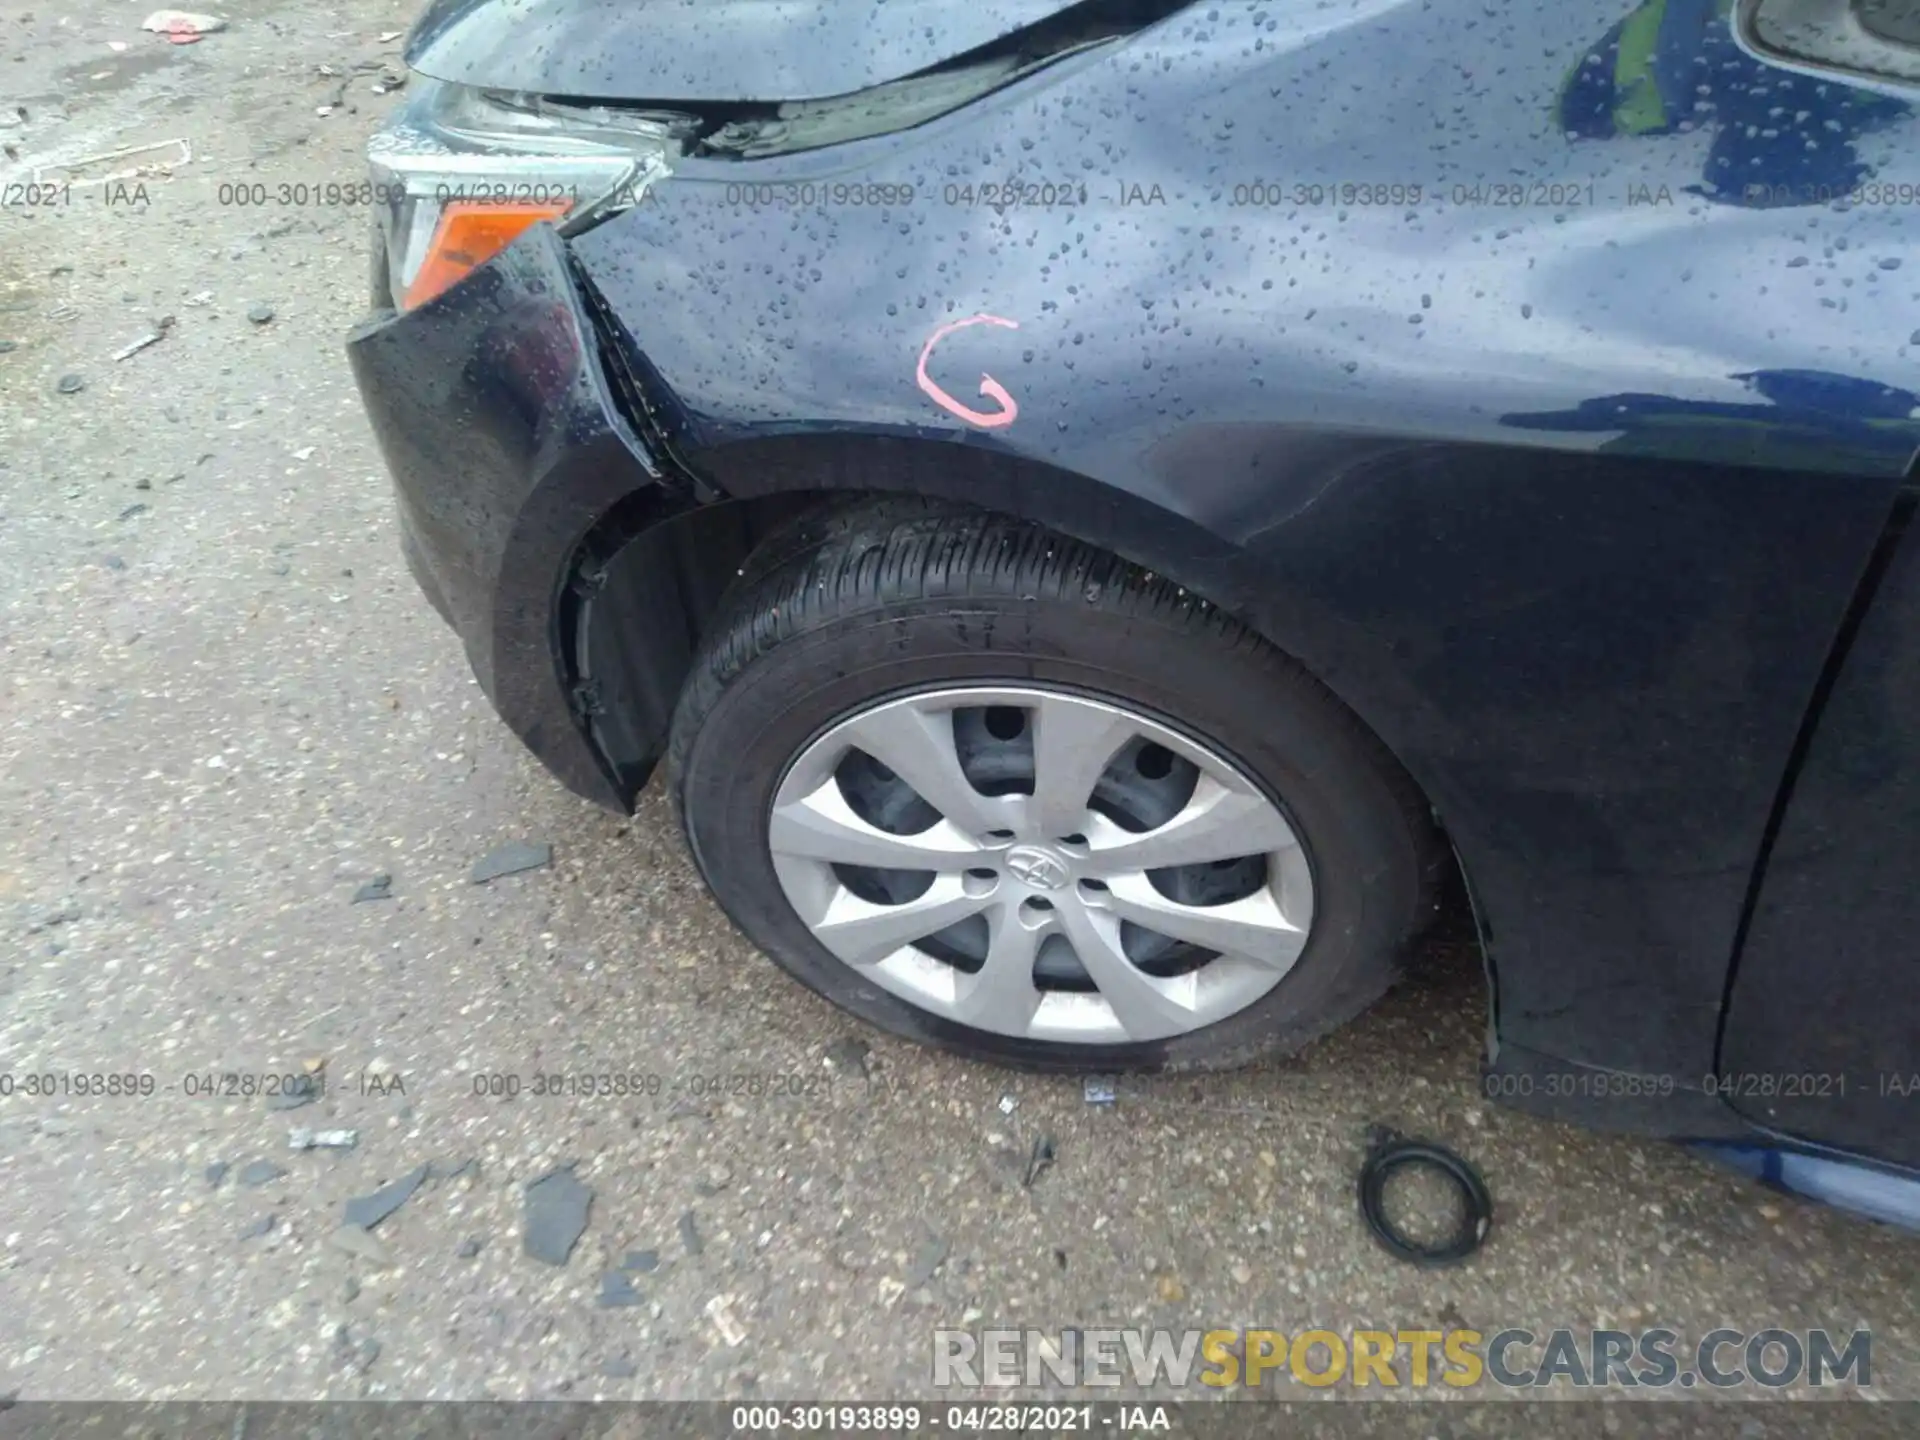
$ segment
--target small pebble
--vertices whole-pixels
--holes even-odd
[[[77,374],[70,373],[61,377],[57,383],[57,389],[60,394],[67,395],[76,394],[85,388],[86,381]]]
[[[246,313],[249,321],[256,325],[264,325],[272,321],[275,317],[275,310],[271,305],[262,302],[251,305]]]

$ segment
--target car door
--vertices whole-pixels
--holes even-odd
[[[1757,887],[1729,987],[1717,1063],[1720,1092],[1741,1115],[1784,1134],[1893,1162],[1920,1165],[1920,868],[1920,571],[1920,527],[1912,527],[1917,474],[1894,506],[1828,665],[1783,789],[1756,878]],[[1902,103],[1920,90],[1920,5],[1908,0],[1748,0],[1741,13],[1741,42],[1767,62]],[[1920,177],[1904,171],[1860,176],[1838,204],[1920,204]]]
[[[1906,524],[1915,504],[1911,492],[1899,502],[1893,526],[1899,537],[1883,544],[1869,573],[1867,602],[1805,748],[1774,838],[1732,985],[1720,1053],[1721,1092],[1741,1114],[1774,1130],[1886,1160],[1920,1166],[1920,882],[1920,591],[1920,530]]]

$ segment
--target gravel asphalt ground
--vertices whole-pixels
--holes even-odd
[[[32,1399],[924,1397],[936,1326],[1471,1327],[1871,1328],[1875,1394],[1920,1400],[1920,1239],[1775,1195],[1671,1145],[1584,1133],[1485,1105],[1476,1084],[1485,1002],[1476,954],[1457,910],[1380,1009],[1291,1062],[1212,1079],[1122,1079],[1114,1104],[1088,1104],[1079,1081],[1005,1073],[865,1033],[761,959],[705,897],[656,786],[629,821],[589,808],[551,782],[489,711],[458,647],[401,566],[386,479],[347,372],[341,339],[366,306],[368,213],[297,198],[297,187],[353,180],[413,3],[235,4],[229,30],[181,47],[140,31],[146,0],[0,6],[0,176],[136,145],[150,174],[0,218],[0,1072],[154,1077],[152,1094],[0,1095],[0,1394]],[[1371,1244],[1354,1209],[1353,1174],[1375,1123],[1445,1140],[1479,1164],[1499,1207],[1488,1248],[1455,1271],[1411,1270]],[[552,848],[546,863],[476,885],[475,864],[510,843]],[[319,1078],[318,1096],[292,1110],[272,1079],[226,1086],[226,1076]],[[357,1131],[353,1149],[289,1149],[291,1128]],[[344,1204],[394,1185],[371,1229],[342,1224]],[[295,199],[223,204],[221,185],[258,181]],[[569,1094],[536,1094],[535,1075],[598,1076]],[[121,361],[111,357],[169,315],[163,339]]]

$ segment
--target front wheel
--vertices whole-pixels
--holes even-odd
[[[826,998],[893,1032],[986,1058],[1056,1069],[1218,1067],[1295,1049],[1361,1011],[1387,987],[1407,938],[1431,912],[1439,847],[1413,784],[1349,713],[1297,665],[1207,605],[1109,555],[1001,517],[896,499],[811,518],[770,541],[707,638],[674,720],[670,782],[694,858],[725,911],[784,968]]]

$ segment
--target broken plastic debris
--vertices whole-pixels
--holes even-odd
[[[868,1059],[871,1053],[870,1046],[858,1037],[845,1037],[829,1045],[823,1055],[823,1060],[831,1068],[858,1072],[870,1078]]]
[[[626,1272],[616,1269],[610,1269],[602,1272],[598,1304],[604,1308],[616,1308],[639,1306],[645,1297],[633,1284],[631,1278]]]
[[[337,1228],[329,1238],[328,1244],[335,1249],[378,1266],[389,1266],[394,1262],[386,1246],[375,1236],[361,1227],[347,1224]]]
[[[1057,1157],[1056,1142],[1052,1136],[1044,1134],[1035,1139],[1023,1181],[1023,1188],[1031,1188],[1042,1173],[1053,1166]]]
[[[556,1267],[565,1266],[573,1248],[587,1227],[593,1199],[593,1190],[578,1180],[570,1166],[556,1169],[527,1185],[524,1192],[523,1250],[532,1258]]]
[[[71,161],[52,163],[36,168],[33,182],[86,186],[99,185],[170,170],[174,165],[185,165],[192,161],[192,150],[188,141],[183,138],[126,147],[84,156]],[[176,151],[172,159],[157,159],[100,174],[85,173],[91,168],[110,162],[168,150]]]
[[[165,338],[175,323],[173,316],[165,316],[153,325],[146,335],[130,343],[114,353],[112,359],[116,361],[123,361]]]
[[[295,1127],[289,1131],[289,1149],[304,1150],[319,1148],[338,1149],[353,1149],[357,1145],[358,1131],[350,1129],[337,1129],[317,1130]]]
[[[1107,1077],[1089,1077],[1084,1081],[1083,1092],[1084,1102],[1090,1105],[1110,1105],[1116,1102],[1117,1095],[1114,1081]]]
[[[253,1188],[263,1186],[283,1177],[287,1174],[286,1170],[267,1160],[257,1160],[250,1163],[241,1170],[237,1178],[240,1184]]]
[[[205,35],[226,29],[228,22],[223,18],[205,14],[163,8],[152,13],[142,22],[141,29],[163,34],[170,43],[179,44],[195,43]]]
[[[746,1330],[732,1313],[733,1296],[729,1295],[717,1295],[707,1302],[704,1311],[725,1343],[730,1347],[738,1347],[747,1337]]]
[[[343,1209],[342,1224],[370,1230],[401,1207],[426,1179],[427,1167],[423,1165],[368,1195],[348,1200]]]
[[[310,1075],[298,1077],[297,1083],[288,1086],[278,1094],[269,1098],[267,1108],[273,1111],[289,1111],[316,1102],[321,1096],[324,1084]]]
[[[502,877],[546,867],[552,860],[551,844],[522,842],[515,841],[499,847],[477,861],[471,873],[471,884],[483,884]]]

